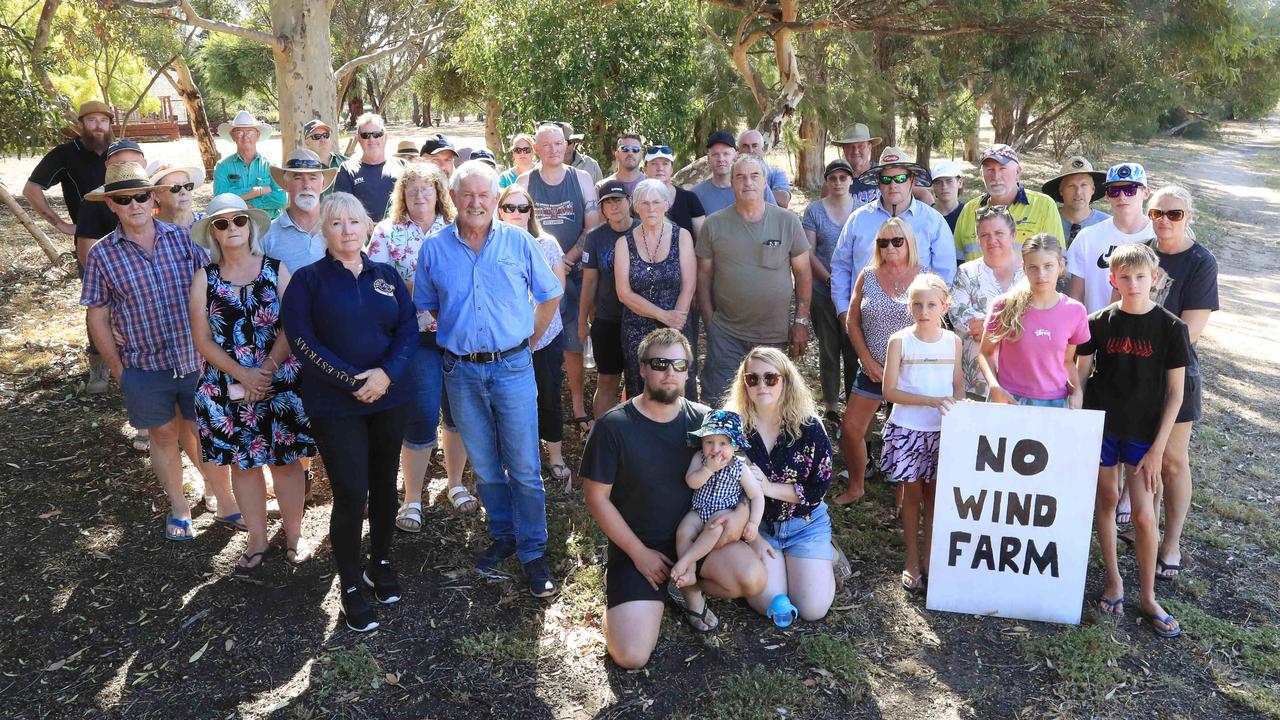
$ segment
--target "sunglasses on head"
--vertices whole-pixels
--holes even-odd
[[[1185,217],[1185,211],[1181,209],[1168,210],[1168,211],[1152,208],[1147,211],[1148,217],[1153,221],[1162,218],[1166,218],[1171,222],[1179,222]]]
[[[532,208],[531,204],[526,203],[516,204],[507,203],[500,206],[501,210],[506,213],[528,213]]]
[[[532,148],[528,146],[518,146],[513,148],[512,152],[515,154],[527,154],[532,152]]]
[[[763,381],[764,385],[768,387],[774,387],[781,381],[782,375],[776,372],[766,372],[761,375],[756,373],[745,373],[743,377],[745,382],[748,387],[757,387]]]
[[[126,206],[135,201],[139,203],[144,203],[150,200],[152,192],[148,191],[132,195],[111,195],[111,199],[114,203],[122,206]]]
[[[664,145],[652,145],[647,148],[647,153],[652,154],[673,154],[670,146]]]
[[[879,183],[883,185],[896,184],[902,184],[907,182],[910,177],[910,173],[901,173],[893,175],[879,175]]]
[[[213,220],[210,224],[216,229],[220,231],[226,231],[232,223],[237,227],[244,227],[249,221],[249,216],[241,214],[233,217],[229,219],[224,217]]]
[[[977,220],[981,220],[995,216],[1012,216],[1006,205],[988,205],[990,206],[979,207],[975,214]]]
[[[1108,186],[1105,190],[1108,197],[1117,198],[1122,194],[1127,197],[1132,197],[1136,195],[1140,186],[1137,184],[1128,184],[1124,185],[1114,185]]]
[[[877,245],[879,249],[886,249],[891,245],[895,248],[901,248],[905,242],[905,237],[898,236],[900,237],[884,238],[877,238]]]
[[[308,136],[313,140],[320,140],[329,139],[331,136],[330,132],[319,132]]]
[[[640,361],[655,372],[664,372],[669,368],[677,372],[684,372],[688,370],[689,366],[689,361],[685,359],[674,359],[658,357],[644,358]]]
[[[169,187],[169,192],[176,194],[183,190],[192,191],[195,186],[193,182],[188,182],[183,184],[175,184]]]
[[[380,131],[363,132],[359,132],[359,138],[368,140],[366,139],[380,138],[385,135],[385,131],[379,130]]]
[[[640,153],[643,148],[639,146],[635,145],[621,145],[623,146],[618,146],[618,150],[623,152],[632,153]]]

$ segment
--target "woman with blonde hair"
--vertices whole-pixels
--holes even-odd
[[[788,594],[803,620],[814,621],[825,616],[833,600],[836,583],[833,568],[838,554],[832,542],[831,522],[823,498],[829,487],[832,468],[832,448],[807,384],[795,364],[780,349],[758,346],[745,355],[730,390],[726,408],[742,417],[748,447],[744,450],[763,489],[766,500],[760,535],[775,552],[762,557],[768,577],[764,591],[748,600],[758,613],[765,614],[774,596]]]
[[[521,174],[534,168],[536,159],[534,153],[534,139],[529,133],[517,133],[512,140],[511,149],[513,165],[499,176],[499,187],[503,189],[515,183]]]

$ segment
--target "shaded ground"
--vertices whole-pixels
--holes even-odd
[[[0,216],[0,543],[0,717],[348,717],[583,718],[684,717],[920,718],[1093,717],[1241,718],[1280,714],[1280,524],[1276,518],[1279,369],[1277,365],[1277,242],[1272,235],[1280,199],[1270,179],[1280,165],[1280,129],[1230,124],[1216,140],[1113,149],[1105,161],[1139,157],[1159,183],[1186,181],[1201,202],[1200,239],[1216,253],[1222,270],[1223,311],[1215,314],[1200,344],[1206,377],[1206,419],[1194,439],[1195,495],[1186,551],[1189,574],[1167,593],[1187,632],[1179,641],[1158,641],[1132,612],[1114,624],[1089,613],[1078,628],[926,612],[896,587],[902,545],[888,490],[872,483],[867,503],[832,512],[838,536],[856,571],[826,621],[779,631],[740,605],[716,602],[724,629],[709,640],[696,637],[669,615],[653,661],[643,673],[621,673],[604,658],[600,629],[602,606],[601,537],[582,506],[580,491],[548,494],[553,559],[566,580],[565,592],[547,605],[526,597],[517,582],[482,580],[467,569],[485,537],[482,521],[454,517],[439,500],[427,513],[424,534],[397,537],[396,554],[406,588],[406,601],[381,613],[383,628],[366,638],[341,629],[327,543],[313,562],[294,572],[277,558],[252,581],[230,574],[244,541],[199,516],[197,541],[179,545],[162,540],[163,499],[141,455],[127,449],[119,400],[83,397],[82,315],[76,305],[80,283],[44,271],[43,258],[10,216]],[[321,538],[328,524],[327,486],[320,472],[319,503],[307,511],[307,532]],[[1031,159],[1026,174],[1036,182],[1053,174],[1050,161]],[[12,189],[22,161],[5,161],[0,175]],[[1130,556],[1121,561],[1130,583],[1136,572]],[[567,452],[576,458],[581,442],[570,437]],[[1087,595],[1098,591],[1096,562]]]

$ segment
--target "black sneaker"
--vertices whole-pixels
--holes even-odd
[[[401,588],[394,571],[389,560],[384,559],[379,561],[370,561],[363,574],[363,581],[365,585],[372,589],[374,597],[380,604],[392,604],[398,602],[401,597]]]
[[[530,591],[533,596],[539,598],[546,598],[554,596],[558,591],[558,586],[544,558],[540,557],[523,564],[524,570]]]
[[[493,573],[496,567],[508,558],[514,556],[516,547],[514,541],[508,540],[494,540],[477,558],[475,562],[475,570],[485,574]]]
[[[378,628],[378,623],[373,609],[361,593],[359,586],[353,586],[342,590],[341,595],[342,612],[346,624],[353,632],[368,632]]]

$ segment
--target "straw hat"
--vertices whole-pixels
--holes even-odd
[[[185,173],[196,188],[202,186],[205,180],[205,173],[203,168],[187,166],[178,166],[162,161],[157,160],[151,162],[147,167],[146,171],[151,183],[157,187],[162,187],[161,180],[167,175],[178,172]]]
[[[142,167],[138,163],[127,162],[107,165],[104,184],[84,196],[86,200],[95,201],[101,201],[112,195],[129,194],[153,190],[155,187]]]
[[[218,134],[226,140],[234,142],[230,132],[236,129],[250,128],[258,130],[261,140],[271,137],[274,131],[273,127],[269,124],[260,122],[250,113],[246,110],[240,110],[231,121],[220,124],[218,128]]]
[[[269,171],[272,179],[279,187],[284,187],[286,173],[321,173],[323,177],[323,190],[327,190],[333,183],[338,172],[338,168],[329,168],[324,166],[313,151],[303,148],[299,148],[290,153],[285,160],[283,167],[270,166]]]
[[[838,145],[850,144],[858,142],[868,142],[876,145],[882,141],[882,137],[871,137],[867,124],[861,123],[856,123],[845,129],[842,134],[838,138],[831,141],[833,144]]]
[[[221,217],[229,218],[238,215],[248,215],[254,229],[254,236],[260,241],[269,228],[271,221],[269,216],[263,211],[256,208],[250,208],[243,199],[234,193],[224,193],[214,197],[207,208],[205,217],[195,223],[190,230],[190,236],[197,243],[207,249],[212,249],[212,238],[208,235],[211,222]]]

